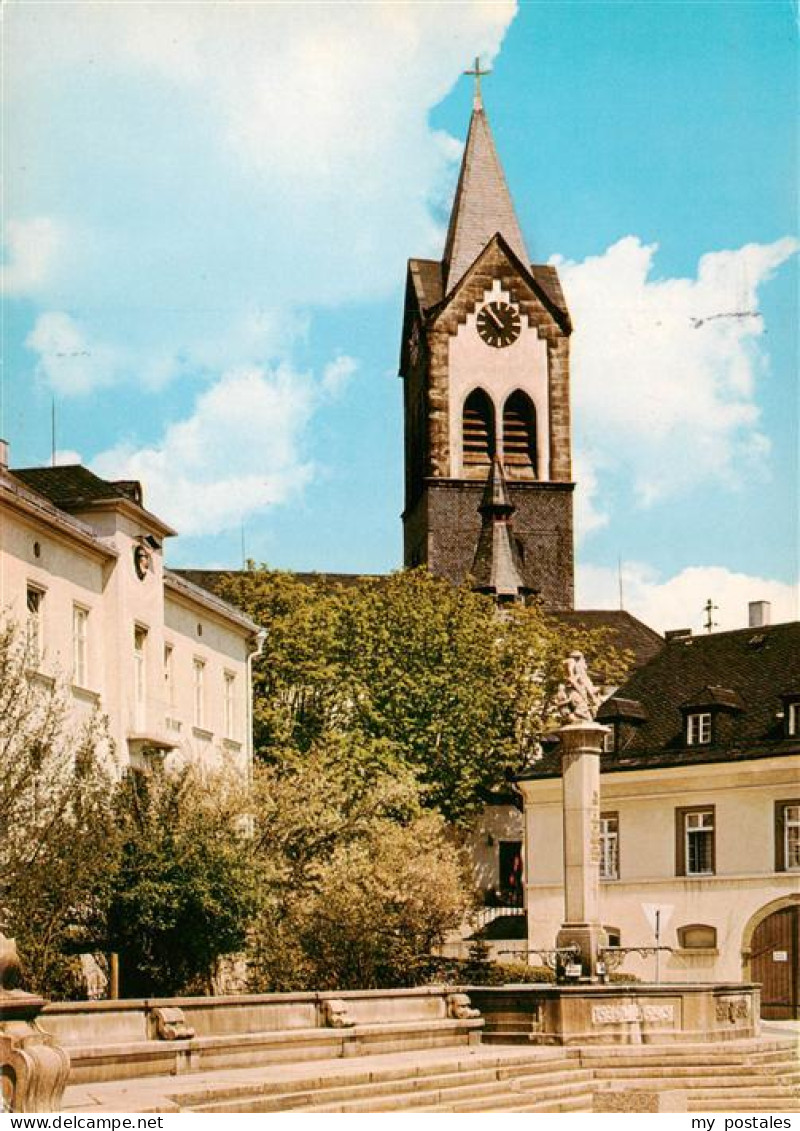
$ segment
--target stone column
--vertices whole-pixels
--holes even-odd
[[[0,934],[0,1110],[15,1113],[45,1113],[58,1111],[69,1071],[69,1057],[53,1037],[38,1027],[37,1018],[46,1003],[42,998],[15,988],[19,975],[19,962],[14,941]]]
[[[597,947],[607,945],[607,936],[601,925],[599,903],[600,831],[600,760],[606,728],[594,722],[582,721],[565,725],[558,732],[561,744],[562,760],[564,879],[565,918],[556,940],[557,947],[578,945],[583,976],[595,980],[597,976]]]

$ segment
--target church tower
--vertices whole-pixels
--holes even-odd
[[[573,549],[569,366],[570,320],[555,267],[531,264],[480,96],[480,67],[476,66],[476,95],[442,260],[409,260],[400,368],[404,384],[405,458],[404,557],[406,567],[422,565],[458,584],[472,574],[483,521],[480,510],[488,482],[500,467],[512,505],[514,558],[526,591],[536,593],[548,609],[560,610],[573,608]]]

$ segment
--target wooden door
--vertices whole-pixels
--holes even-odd
[[[763,920],[754,931],[751,947],[751,964],[752,980],[761,983],[761,1014],[764,1019],[784,1019],[797,1018],[800,995],[798,964],[800,960],[800,906],[791,906],[776,911]]]

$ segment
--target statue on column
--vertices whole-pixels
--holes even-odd
[[[555,705],[566,724],[575,724],[583,722],[593,722],[601,701],[601,696],[591,679],[588,673],[585,657],[581,651],[572,651],[565,662],[565,681],[559,684],[555,701]]]

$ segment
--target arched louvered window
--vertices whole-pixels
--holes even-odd
[[[465,473],[478,472],[484,474],[488,471],[495,448],[494,408],[488,396],[482,389],[476,389],[468,397],[464,404],[462,429],[463,462]]]
[[[503,414],[503,460],[506,474],[512,477],[523,478],[538,478],[536,442],[536,411],[532,401],[522,390],[517,390],[509,396],[505,404]]]

